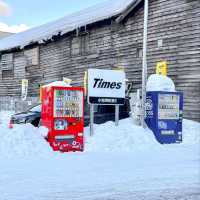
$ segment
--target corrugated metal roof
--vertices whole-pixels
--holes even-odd
[[[107,1],[100,3],[96,5],[83,10],[64,17],[55,21],[42,25],[14,35],[8,37],[0,41],[0,51],[7,50],[15,48],[22,48],[32,43],[38,42],[43,44],[44,40],[52,39],[52,36],[60,34],[62,35],[66,33],[74,30],[80,27],[93,23],[116,16],[124,11],[133,3],[138,0],[107,0]]]

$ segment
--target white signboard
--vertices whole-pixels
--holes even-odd
[[[88,102],[91,104],[102,104],[107,105],[124,104],[125,96],[125,72],[117,70],[109,70],[93,69],[89,69],[88,72]]]

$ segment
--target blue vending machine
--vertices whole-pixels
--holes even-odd
[[[183,142],[182,141],[182,130],[183,108],[183,93],[179,92],[174,92],[150,91],[152,92],[147,92],[146,109],[146,121],[147,125],[153,132],[158,142],[162,144],[179,143]]]

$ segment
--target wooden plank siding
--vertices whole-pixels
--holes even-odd
[[[72,79],[74,85],[83,85],[84,71],[88,68],[102,68],[111,69],[116,66],[124,66],[128,79],[134,83],[134,90],[141,88],[142,66],[142,60],[141,53],[143,37],[143,5],[139,5],[137,9],[131,13],[123,23],[118,24],[112,19],[110,23],[92,26],[84,32],[80,32],[78,38],[75,32],[62,37],[53,42],[45,44],[39,46],[39,66],[27,66],[23,59],[17,59],[20,53],[23,55],[23,51],[15,53],[14,58],[16,63],[14,67],[15,75],[13,79],[0,80],[0,95],[20,95],[20,81],[23,77],[29,79],[30,86],[28,93],[31,97],[39,94],[39,84],[43,84],[62,79],[62,77],[67,77]],[[184,111],[184,117],[198,121],[200,121],[200,0],[150,0],[148,34],[148,73],[149,75],[155,72],[155,66],[158,61],[165,60],[168,62],[168,74],[174,81],[176,85],[176,89],[184,92],[184,100],[185,104]],[[158,45],[159,41],[164,44],[160,47]]]

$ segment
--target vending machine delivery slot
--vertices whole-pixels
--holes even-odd
[[[66,152],[73,151],[84,151],[84,141],[83,137],[84,125],[84,118],[83,114],[84,104],[84,99],[83,88],[77,87],[52,86],[47,86],[43,86],[42,93],[42,125],[47,127],[49,130],[48,137],[48,141],[53,149],[53,150],[58,151]]]

